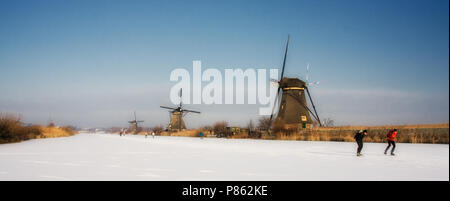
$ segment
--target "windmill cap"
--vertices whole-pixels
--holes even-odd
[[[306,85],[307,84],[303,81],[297,78],[292,78],[284,77],[280,82],[280,86],[283,87],[302,87]]]

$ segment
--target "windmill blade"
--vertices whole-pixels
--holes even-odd
[[[306,82],[306,85],[309,86],[316,86],[320,84],[320,82],[318,81],[314,82],[310,82],[310,64],[308,61],[307,65],[306,80],[305,78]]]
[[[279,106],[278,105],[278,101],[276,100],[280,99],[282,99],[277,97],[281,95],[279,95],[280,93],[280,89],[282,88],[278,87],[277,92],[275,99],[274,104],[270,118],[270,122],[272,122],[273,117],[275,109],[275,107]]]
[[[280,81],[281,82],[284,76],[284,72],[285,68],[286,60],[288,49],[290,38],[289,34],[288,37],[286,45],[284,57],[282,66],[282,70],[281,74]],[[277,91],[277,94],[276,94],[274,106],[272,110],[272,113],[270,118],[270,122],[272,121],[274,113],[275,108],[278,104],[277,100],[282,98],[278,98],[280,91],[281,88],[279,84]]]
[[[283,79],[284,75],[285,66],[286,60],[288,49],[290,37],[288,34],[288,37],[286,45],[284,58],[282,68],[281,76],[280,81]]]
[[[309,111],[309,112],[317,121],[321,121],[320,120],[313,112],[310,108],[299,100],[294,96],[291,94],[287,94],[296,100],[299,104]]]
[[[308,89],[308,87],[305,87],[306,90],[309,98],[313,107],[315,115],[316,116],[320,126],[322,126],[320,119],[317,112],[314,104],[312,98]]]
[[[278,83],[279,81],[275,79],[270,79],[270,82],[274,83]]]
[[[143,123],[145,121],[142,120],[140,120],[136,122],[140,123]]]
[[[309,74],[310,68],[310,64],[308,61],[307,65],[306,69],[307,67],[306,78],[306,82],[309,83]]]
[[[196,113],[200,114],[201,112],[190,110],[185,110],[187,109],[181,111],[185,112],[189,112]]]
[[[182,124],[181,123],[182,117],[181,113],[179,116],[178,114],[178,131],[181,131],[182,130],[181,126]]]
[[[160,106],[160,108],[168,109],[173,110],[178,109],[176,108],[163,106]]]
[[[182,108],[182,88],[180,88],[179,97],[180,95],[180,108]]]
[[[270,84],[275,85],[273,86],[278,87],[279,85],[279,81],[275,79],[270,79]]]
[[[307,83],[307,86],[316,86],[320,84],[320,83],[318,80],[317,82],[313,82]]]

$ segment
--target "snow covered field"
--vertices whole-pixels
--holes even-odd
[[[0,145],[0,180],[444,180],[449,181],[449,145],[415,144],[397,144],[397,157],[383,155],[385,144],[365,143],[362,157],[355,157],[356,143],[334,142],[320,142],[222,139],[210,138],[164,137],[157,136],[154,140],[150,137],[128,135],[124,136],[105,134],[81,134],[70,137],[31,140],[19,143]]]

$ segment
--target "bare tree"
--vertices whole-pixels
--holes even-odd
[[[323,122],[323,126],[326,127],[330,127],[334,126],[334,120],[330,118],[325,118]]]
[[[201,129],[209,133],[210,134],[211,134],[213,130],[214,130],[212,126],[207,125],[202,127],[201,128]]]
[[[255,131],[255,126],[253,122],[253,120],[250,120],[247,125],[247,130],[248,128],[249,132]]]
[[[224,121],[220,121],[222,122],[216,122],[213,127],[214,131],[215,134],[219,136],[224,136],[224,135],[226,136],[227,135],[226,130],[227,132],[226,128],[228,125],[228,123]]]
[[[258,128],[261,130],[269,130],[271,126],[272,121],[271,123],[270,117],[266,116],[261,116],[263,117],[259,118],[258,123]]]
[[[154,130],[152,131],[156,133],[155,134],[159,135],[164,129],[162,125],[158,125],[160,126],[154,126],[152,130]]]

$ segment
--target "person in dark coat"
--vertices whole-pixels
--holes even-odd
[[[355,134],[354,138],[357,143],[358,146],[357,151],[357,156],[362,156],[361,152],[363,147],[363,139],[367,134],[367,130],[363,130],[365,131],[360,131]]]

